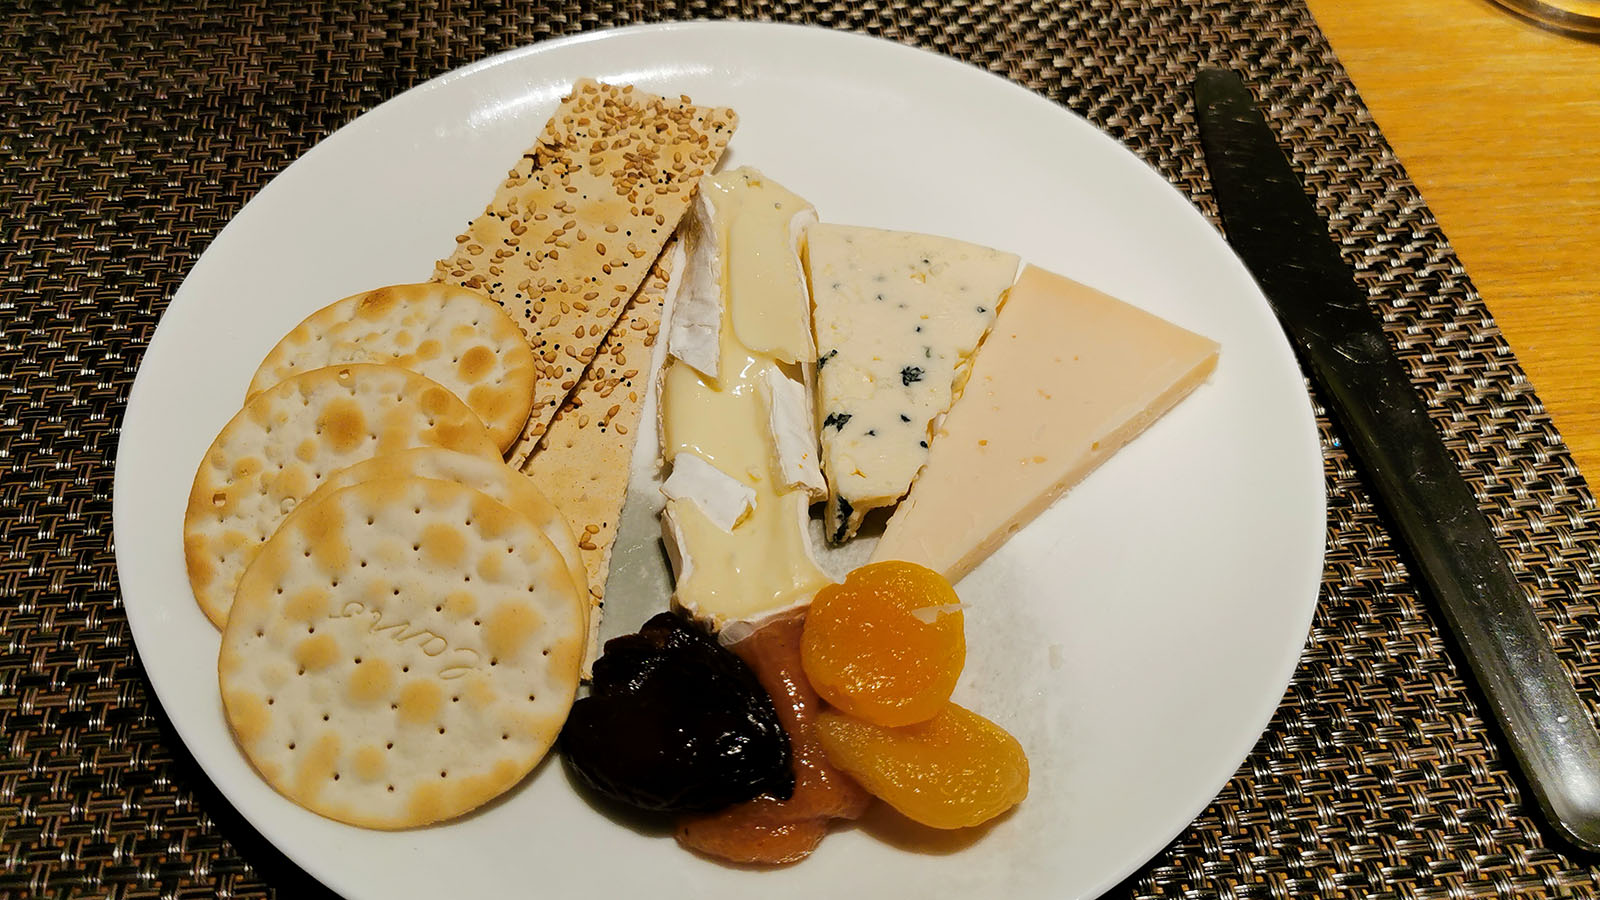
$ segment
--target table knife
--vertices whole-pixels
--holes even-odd
[[[1201,69],[1194,88],[1203,149],[1227,239],[1256,280],[1345,434],[1348,446],[1393,522],[1444,618],[1544,818],[1562,836],[1583,849],[1600,852],[1600,738],[1570,678],[1561,665],[1477,502],[1369,304],[1244,83],[1231,70]]]

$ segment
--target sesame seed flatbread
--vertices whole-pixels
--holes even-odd
[[[687,98],[664,99],[628,86],[618,87],[584,79],[565,98],[535,144],[511,170],[486,209],[458,239],[454,254],[436,264],[434,280],[484,291],[509,310],[532,344],[536,365],[535,403],[520,439],[509,449],[510,462],[519,467],[528,457],[632,297],[690,204],[700,176],[714,169],[738,120],[732,110],[691,105]]]
[[[650,380],[659,363],[660,331],[681,278],[674,278],[684,261],[676,239],[669,246],[602,346],[599,353],[549,427],[533,456],[523,465],[523,472],[566,516],[576,536],[587,574],[590,620],[584,667],[586,676],[596,656],[611,554],[628,488],[639,423]]]

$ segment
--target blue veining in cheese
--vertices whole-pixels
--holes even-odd
[[[1017,256],[949,238],[820,223],[808,230],[808,269],[817,353],[817,410],[828,495],[825,533],[836,544],[854,535],[869,510],[894,505],[906,492],[927,458],[935,424],[961,392],[974,353],[993,321],[1020,263]]]

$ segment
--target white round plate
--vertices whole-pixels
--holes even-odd
[[[548,42],[484,60],[410,90],[342,127],[271,181],[214,240],[178,291],[152,339],[130,397],[115,471],[114,528],[123,599],[144,666],[179,735],[229,800],[290,858],[350,900],[494,896],[815,897],[1091,897],[1114,885],[1159,851],[1207,805],[1246,756],[1280,700],[1308,631],[1321,571],[1325,497],[1314,421],[1296,363],[1257,287],[1217,233],[1178,192],[1110,138],[1045,99],[978,69],[893,43],[830,31],[749,23],[699,23],[622,29]],[[554,755],[504,800],[450,825],[397,833],[363,832],[294,807],[258,778],[229,736],[215,682],[218,635],[194,603],[184,572],[180,525],[193,472],[215,433],[237,408],[259,358],[310,310],[370,286],[426,279],[573,82],[584,75],[736,108],[742,119],[725,165],[753,165],[815,203],[824,220],[946,234],[1011,251],[1221,341],[1221,362],[1213,378],[963,581],[970,655],[957,699],[1011,729],[1032,760],[1031,795],[1015,812],[976,832],[934,835],[903,827],[887,812],[835,832],[808,861],[772,872],[725,867],[678,849],[669,832],[609,819],[577,794]]]

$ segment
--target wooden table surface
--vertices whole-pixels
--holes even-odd
[[[1488,0],[1308,0],[1310,8],[1393,148],[1437,218],[1569,447],[1591,490],[1600,489],[1600,42],[1559,35],[1511,14]]]

